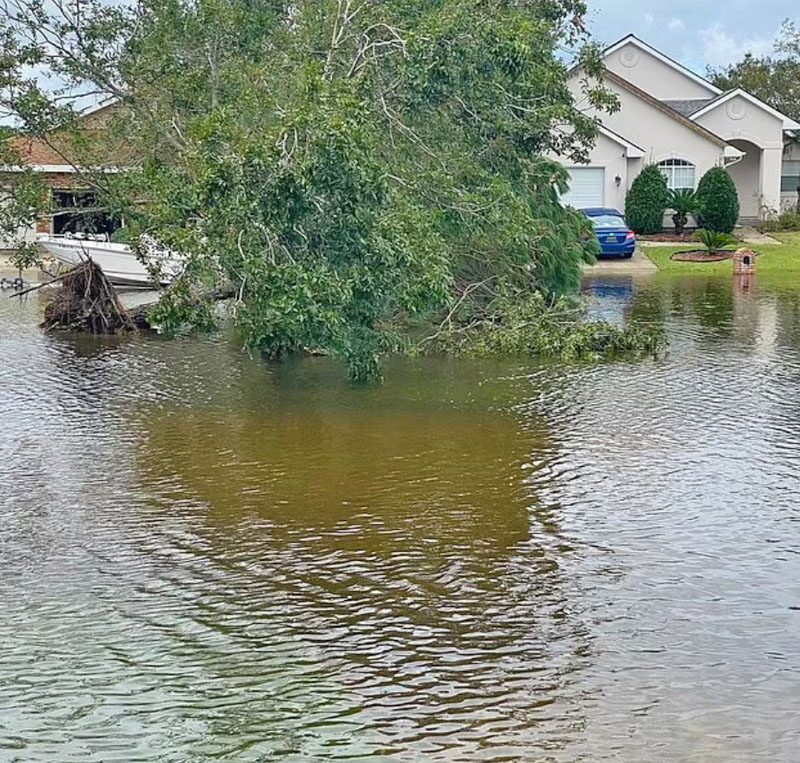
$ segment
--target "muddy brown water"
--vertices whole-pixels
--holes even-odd
[[[580,366],[528,361],[393,360],[382,388],[349,387],[335,361],[316,358],[277,367],[249,357],[228,338],[100,340],[40,333],[40,300],[0,298],[0,761],[262,761],[273,760],[796,761],[800,737],[800,289],[733,289],[730,279],[687,278],[588,282],[594,313],[620,322],[634,316],[665,325],[672,347],[661,361]]]

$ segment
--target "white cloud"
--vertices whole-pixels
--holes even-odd
[[[645,25],[647,29],[651,29],[655,22],[655,16],[650,13],[645,13],[644,16]]]
[[[669,20],[668,25],[668,29],[674,31],[679,31],[685,29],[685,25],[683,21],[679,18],[674,17]]]
[[[715,24],[699,31],[699,35],[703,48],[703,56],[707,64],[713,67],[723,67],[737,62],[748,52],[758,56],[766,55],[772,52],[774,36],[770,37],[756,37],[738,40],[724,30],[720,24]]]

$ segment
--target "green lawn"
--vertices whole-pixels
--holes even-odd
[[[776,239],[781,241],[783,245],[748,245],[761,255],[757,260],[757,274],[759,281],[770,285],[797,288],[800,284],[800,233],[776,233],[771,235]],[[663,273],[679,274],[726,275],[732,273],[732,264],[729,260],[713,263],[699,263],[677,262],[669,258],[674,252],[694,248],[692,244],[683,244],[667,247],[648,246],[645,242],[643,248],[645,253],[658,267]]]

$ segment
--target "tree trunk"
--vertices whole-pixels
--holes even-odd
[[[683,234],[687,220],[687,216],[684,214],[676,213],[672,218],[675,228],[675,233],[679,236]]]

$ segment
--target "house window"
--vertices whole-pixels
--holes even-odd
[[[87,190],[53,190],[52,194],[53,214],[53,233],[58,234],[82,232],[96,234],[110,234],[120,227],[119,221],[110,215],[107,210],[102,207],[95,192]]]
[[[695,189],[695,166],[686,160],[680,159],[668,159],[659,163],[658,167],[666,179],[669,190]]]
[[[800,160],[785,160],[782,166],[781,189],[782,193],[796,193],[800,187]]]

